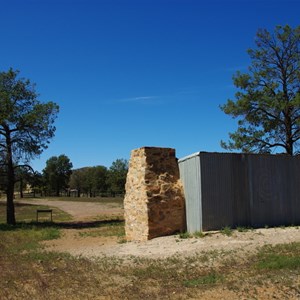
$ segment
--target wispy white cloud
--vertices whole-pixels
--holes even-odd
[[[153,101],[151,100],[158,98],[155,96],[138,96],[140,97],[135,97],[120,99],[119,102],[148,102]]]

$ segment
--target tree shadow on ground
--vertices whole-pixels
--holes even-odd
[[[46,228],[53,227],[51,228],[66,229],[80,229],[91,228],[102,227],[110,225],[115,225],[124,223],[124,220],[120,219],[105,219],[107,220],[95,221],[82,221],[60,222],[34,222],[36,221],[28,222],[19,222],[18,221],[16,225],[10,225],[2,223],[2,225],[0,222],[0,231],[12,231],[22,229],[31,229]]]
[[[77,229],[92,228],[105,226],[110,225],[115,225],[119,224],[124,223],[124,219],[120,217],[111,217],[104,220],[80,221],[68,221],[56,222],[42,221],[38,222],[34,221],[26,222],[19,222],[15,225],[9,225],[4,223],[0,223],[0,231],[11,231],[21,229],[33,229],[50,227],[54,228],[65,229]],[[35,207],[38,205],[33,204],[21,203],[15,202],[15,208],[28,207]],[[4,212],[6,208],[6,201],[0,201],[0,212]]]

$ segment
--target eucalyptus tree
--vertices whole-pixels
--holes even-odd
[[[38,99],[38,95],[35,90],[35,86],[30,80],[18,77],[20,71],[10,69],[6,72],[0,72],[0,166],[3,182],[5,182],[5,190],[7,197],[7,224],[16,224],[15,216],[14,201],[14,187],[16,179],[16,169],[23,164],[27,164],[33,158],[40,155],[54,136],[55,130],[54,122],[57,116],[59,109],[58,105],[53,102],[49,102],[43,103]]]
[[[110,191],[114,194],[124,194],[125,192],[125,188],[126,178],[128,170],[128,161],[125,159],[116,159],[112,164],[108,171],[107,183]]]
[[[70,180],[69,184],[71,189],[77,190],[77,196],[80,196],[81,193],[84,193],[91,197],[98,193],[107,192],[107,185],[106,181],[107,177],[107,167],[99,165],[101,166],[87,167],[82,168],[73,170]]]
[[[77,191],[77,197],[80,197],[81,193],[82,192],[84,188],[85,174],[86,173],[85,170],[87,168],[80,168],[82,169],[78,169],[72,170],[72,175],[71,173],[69,184],[70,188]]]
[[[46,161],[46,166],[43,172],[44,179],[47,187],[50,192],[54,192],[56,196],[60,196],[60,191],[68,189],[70,177],[72,173],[72,168],[73,166],[71,160],[65,155],[63,154],[59,156],[53,156]]]
[[[34,171],[29,165],[21,165],[23,166],[19,166],[15,171],[15,183],[17,183],[17,186],[20,194],[20,198],[23,198],[24,196],[24,190],[31,180],[31,179],[34,175],[35,172]]]

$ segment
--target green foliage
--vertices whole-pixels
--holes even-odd
[[[118,160],[114,161],[109,169],[108,174],[107,183],[111,192],[115,194],[124,194],[125,192],[125,188],[126,178],[128,170],[128,161],[125,159],[116,159]]]
[[[43,177],[42,174],[37,171],[31,173],[28,179],[27,179],[29,184],[31,188],[34,192],[34,196],[37,193],[41,194],[44,187]]]
[[[225,276],[214,273],[209,273],[211,274],[204,275],[198,278],[184,281],[184,285],[187,287],[197,287],[203,285],[211,285],[215,284],[224,280],[224,277]]]
[[[268,255],[258,263],[258,267],[262,269],[300,269],[300,257],[290,257],[279,255]]]
[[[204,238],[205,236],[205,234],[201,231],[197,231],[193,233],[193,236],[197,238]]]
[[[17,222],[18,222],[16,226],[20,226],[23,224],[30,222],[35,222],[36,218],[36,210],[39,209],[49,209],[49,206],[24,204],[16,203],[15,208],[15,214]],[[56,222],[68,221],[72,219],[70,215],[65,212],[62,211],[57,208],[52,208],[53,210],[53,220]],[[0,203],[0,225],[5,222],[5,211],[6,207],[5,203]],[[49,220],[49,216],[48,214],[44,216],[39,216],[39,221],[42,221]]]
[[[291,270],[296,269],[300,269],[300,253],[299,251],[300,247],[300,243],[293,243],[289,244],[279,245],[274,247],[266,246],[259,252],[258,257],[257,267],[260,269],[273,269],[277,270],[284,269],[289,269]]]
[[[196,238],[204,238],[205,236],[205,234],[201,231],[197,231],[193,233],[186,232],[180,233],[179,236],[181,239]]]
[[[0,72],[0,171],[1,181],[4,182],[7,199],[7,222],[10,224],[15,224],[14,207],[13,199],[16,177],[15,170],[21,161],[26,163],[31,159],[41,154],[44,149],[46,149],[50,139],[54,137],[55,129],[54,124],[59,108],[54,102],[41,103],[38,99],[38,95],[35,90],[35,86],[29,80],[22,78],[18,78],[19,72],[11,69],[6,72]]]
[[[188,232],[182,232],[184,233],[180,233],[179,236],[181,239],[187,239],[192,237],[192,235]]]
[[[254,230],[252,228],[248,227],[239,226],[236,228],[238,232],[246,232],[250,230]]]
[[[69,180],[72,173],[72,166],[73,166],[70,160],[66,155],[63,154],[57,157],[55,155],[47,160],[45,169],[43,171],[43,175],[47,189],[51,192],[55,192],[55,196],[59,196],[60,191],[67,188],[68,186]]]
[[[97,191],[105,191],[107,188],[106,180],[107,178],[107,168],[104,166],[96,166],[92,168],[92,172],[91,172],[93,188]]]
[[[127,256],[123,258],[104,255],[98,258],[88,259],[83,256],[73,256],[59,252],[47,252],[40,242],[45,239],[53,238],[57,236],[51,227],[45,226],[26,225],[22,226],[10,226],[9,230],[5,230],[0,227],[0,299],[57,299],[57,294],[63,299],[75,298],[82,299],[90,298],[95,299],[99,298],[99,291],[105,291],[104,297],[115,299],[186,299],[227,298],[234,295],[242,299],[265,299],[267,295],[274,298],[283,299],[287,298],[298,299],[299,289],[299,267],[263,268],[257,267],[257,263],[264,257],[271,255],[283,255],[287,257],[299,257],[299,243],[264,247],[257,255],[247,251],[212,251],[195,253],[191,256],[180,254],[162,259],[155,257],[150,259],[134,256]],[[125,242],[124,238],[120,239],[120,243]]]
[[[107,237],[114,236],[122,238],[126,235],[125,234],[124,222],[117,219],[118,220],[113,220],[109,222],[103,222],[105,223],[99,225],[97,229],[90,230],[86,231],[79,232],[79,236],[84,237],[101,237],[99,236]]]
[[[12,142],[12,152],[15,162],[22,158],[31,158],[42,153],[41,152],[47,148],[48,141],[54,136],[55,128],[53,124],[58,112],[58,107],[54,102],[42,103],[37,99],[38,96],[35,90],[35,85],[25,78],[17,79],[19,72],[11,69],[9,71],[0,73],[0,105],[1,109],[0,114],[0,141],[3,142],[5,137],[10,137]],[[1,151],[7,152],[7,145],[1,145]]]
[[[57,239],[61,237],[61,233],[59,229],[54,227],[50,227],[52,228],[46,228],[42,231],[41,238],[39,239],[44,240],[52,240]]]
[[[69,184],[70,188],[77,191],[78,196],[80,196],[81,191],[84,189],[85,177],[85,169],[87,168],[80,168],[82,169],[77,169],[73,170],[71,175],[70,178]]]
[[[105,166],[85,167],[80,169],[74,170],[70,178],[70,189],[77,191],[78,196],[84,194],[90,197],[94,197],[102,194],[107,196],[107,194],[112,195],[121,195],[125,193],[125,188],[126,178],[128,170],[128,161],[124,159],[118,159],[113,162],[109,170]]]
[[[78,196],[82,193],[92,197],[96,194],[101,192],[105,192],[107,189],[107,185],[106,181],[108,172],[106,166],[97,166],[93,167],[87,167],[75,170],[73,172],[70,178],[70,188],[77,190]]]
[[[2,227],[0,227],[1,234],[3,238],[3,243],[0,242],[0,246],[7,251],[11,254],[17,254],[23,251],[33,251],[37,250],[42,247],[39,243],[40,241],[56,239],[60,237],[60,231],[58,228],[50,227],[38,227],[34,225],[26,224],[28,225],[22,224],[15,226],[9,230],[3,231]]]
[[[53,201],[66,201],[77,202],[75,201],[82,202],[99,203],[103,203],[110,204],[110,205],[122,207],[123,206],[124,198],[122,197],[92,197],[94,198],[86,197],[80,197],[80,198],[73,196],[69,196],[71,197],[54,197],[48,198],[48,200]]]
[[[220,232],[225,235],[230,236],[233,234],[233,231],[231,227],[227,226],[226,226],[222,228]]]
[[[248,52],[251,59],[251,65],[246,73],[237,72],[233,78],[234,84],[239,90],[236,94],[236,101],[230,100],[220,108],[227,114],[238,119],[238,127],[237,131],[229,134],[230,138],[228,144],[222,141],[221,144],[225,149],[232,150],[236,149],[248,152],[269,153],[278,148],[283,148],[286,153],[290,155],[297,153],[298,149],[298,142],[300,138],[300,93],[299,89],[300,81],[300,26],[294,29],[288,26],[277,26],[272,34],[266,30],[258,30],[256,38],[256,49],[250,49]]]

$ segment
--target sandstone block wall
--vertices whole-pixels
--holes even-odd
[[[126,193],[124,201],[125,219],[125,228],[127,240],[143,241],[160,236],[169,235],[186,229],[185,212],[185,205],[183,187],[179,179],[179,170],[177,160],[175,156],[175,150],[170,148],[144,147],[132,151],[129,166],[126,184]]]

